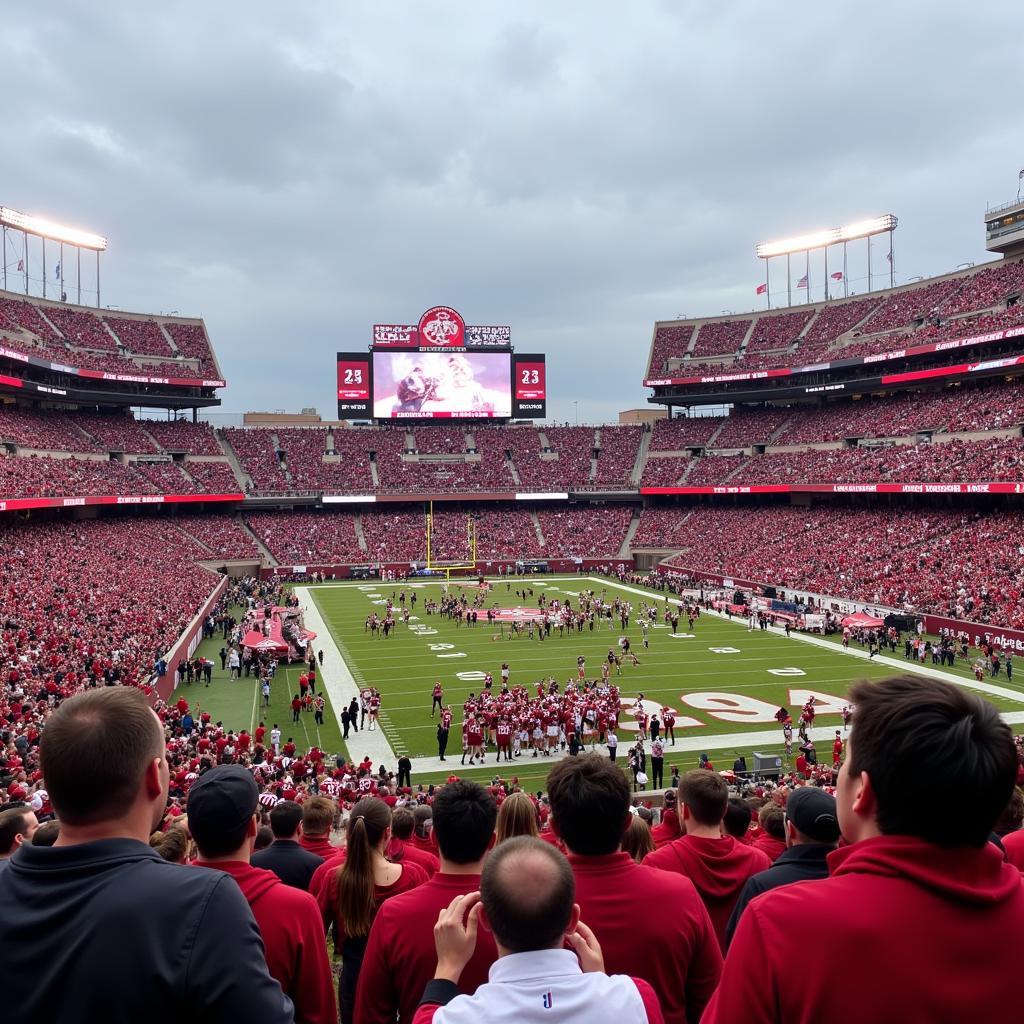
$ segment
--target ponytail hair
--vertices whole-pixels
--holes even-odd
[[[347,826],[346,861],[338,871],[338,895],[337,916],[347,938],[362,938],[368,935],[376,909],[373,851],[379,844],[390,823],[391,817],[389,807],[380,799],[370,797],[359,800],[352,809]]]

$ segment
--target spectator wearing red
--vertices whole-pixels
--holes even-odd
[[[663,799],[663,808],[660,823],[652,828],[652,836],[656,849],[661,847],[680,837],[682,833],[677,810],[675,790],[666,790]]]
[[[392,839],[387,851],[388,859],[394,862],[406,862],[420,865],[427,873],[428,877],[432,877],[439,869],[439,859],[435,854],[414,845],[410,841],[414,830],[415,820],[413,813],[407,807],[392,809]]]
[[[756,839],[751,844],[753,848],[762,851],[773,863],[786,851],[785,812],[781,806],[774,802],[770,802],[761,807],[758,817],[760,830]]]
[[[721,969],[721,954],[709,915],[691,881],[638,864],[619,847],[631,819],[629,783],[620,769],[598,754],[587,754],[561,760],[549,773],[547,783],[552,809],[552,828],[565,843],[574,876],[580,914],[598,939],[608,971],[643,978],[659,996],[665,1020],[677,1024],[698,1020],[717,983]],[[638,941],[638,913],[642,915],[643,941]]]
[[[239,765],[220,765],[203,774],[191,787],[188,798],[189,829],[199,849],[198,865],[227,873],[235,880],[250,906],[262,937],[268,969],[294,1003],[296,1019],[311,1024],[335,1024],[337,1019],[332,978],[324,934],[316,903],[310,895],[285,885],[274,873],[251,865],[250,860],[259,825],[258,808],[259,789],[251,773]]]
[[[323,796],[315,796],[306,799],[302,804],[302,828],[299,844],[303,849],[325,859],[333,857],[337,849],[328,841],[337,811],[337,806],[333,800]]]
[[[730,835],[722,835],[722,822],[727,808],[729,793],[725,780],[715,772],[698,767],[686,773],[680,779],[678,797],[682,810],[684,835],[648,856],[643,865],[678,873],[690,879],[704,902],[723,950],[727,923],[743,886],[751,876],[770,867],[771,861],[763,852],[744,845]]]
[[[1004,1018],[1017,999],[1024,954],[1018,941],[1024,927],[1024,893],[1020,873],[988,839],[1011,795],[1018,767],[1012,733],[993,706],[963,689],[943,681],[907,676],[854,685],[849,696],[856,709],[836,792],[839,826],[848,845],[828,856],[830,877],[811,883],[786,886],[760,896],[748,906],[737,928],[720,986],[704,1019],[709,1024],[737,1021],[840,1024],[873,1020],[955,1021]],[[827,934],[830,941],[820,948],[806,942],[806,935]],[[849,984],[862,964],[870,984]],[[799,984],[791,984],[794,963],[800,965]]]
[[[446,785],[437,792],[433,806],[435,834],[440,855],[440,870],[426,883],[383,904],[374,921],[360,974],[356,1000],[356,1019],[362,1024],[393,1024],[397,1014],[401,1021],[412,1021],[427,982],[434,976],[437,960],[434,939],[434,926],[440,913],[458,896],[475,892],[480,886],[480,875],[486,854],[494,842],[497,809],[493,796],[476,782],[461,780]],[[458,984],[459,992],[470,994],[487,981],[489,968],[498,957],[492,934],[483,930],[478,934],[476,946],[461,973]]]
[[[343,963],[339,981],[339,1000],[342,1024],[353,1024],[357,982],[373,919],[385,901],[428,881],[422,868],[412,864],[394,864],[386,860],[384,852],[391,838],[390,811],[380,798],[368,797],[357,802],[351,811],[347,829],[346,855],[342,864],[331,871],[319,902],[325,923],[334,927],[336,948],[340,949]]]

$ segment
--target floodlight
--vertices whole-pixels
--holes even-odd
[[[899,224],[895,215],[887,214],[882,216],[851,223],[842,227],[818,231],[777,241],[757,244],[756,256],[766,259],[771,257],[822,248],[831,245],[893,230]]]
[[[21,213],[5,207],[0,207],[0,224],[11,228],[90,250],[101,251],[107,248],[107,239],[99,235],[56,223],[42,218]]]

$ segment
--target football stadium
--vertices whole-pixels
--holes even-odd
[[[1016,1003],[1014,961],[1024,914],[1024,312],[1024,202],[1018,189],[974,210],[975,260],[912,277],[900,273],[896,244],[922,249],[915,225],[869,201],[809,233],[796,200],[786,207],[794,232],[759,242],[760,225],[728,223],[717,230],[750,258],[752,311],[670,316],[655,297],[626,350],[644,404],[587,423],[556,337],[513,313],[454,278],[426,304],[380,284],[381,309],[357,331],[330,336],[280,387],[303,397],[301,412],[260,412],[247,398],[260,352],[220,344],[217,289],[184,316],[190,294],[147,283],[148,307],[120,309],[118,273],[103,272],[131,210],[105,228],[92,209],[4,194],[0,335],[0,968],[12,1021],[265,1020],[348,1024],[445,1021],[950,1021]],[[704,281],[691,304],[710,308],[726,281]],[[337,408],[313,408],[321,380],[336,382]],[[284,345],[303,319],[295,307],[274,328]],[[597,397],[614,404],[625,390],[610,370]],[[862,992],[836,965],[853,962],[871,980]]]

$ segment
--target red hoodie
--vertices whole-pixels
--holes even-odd
[[[682,833],[677,812],[672,807],[663,811],[661,822],[650,830],[657,850],[680,837]]]
[[[327,860],[333,857],[338,851],[337,847],[332,846],[327,835],[314,836],[303,833],[299,840],[299,845],[304,849]]]
[[[1021,871],[1024,872],[1024,829],[1007,834],[1002,837],[1002,841],[1007,860]]]
[[[786,842],[771,836],[767,831],[763,831],[752,843],[753,848],[761,851],[766,854],[773,863],[786,851]]]
[[[433,853],[418,848],[406,840],[397,839],[393,838],[386,852],[387,858],[396,863],[403,862],[417,864],[427,872],[428,877],[432,877],[440,868],[439,858]]]
[[[295,1020],[312,1024],[336,1024],[337,1018],[333,981],[321,916],[315,900],[308,894],[282,883],[274,873],[239,861],[207,863],[200,860],[197,865],[229,873],[238,884],[251,909],[262,936],[268,969],[295,1005]]]
[[[744,845],[730,836],[712,838],[685,835],[647,856],[642,863],[646,866],[676,872],[690,878],[707,908],[723,953],[726,945],[726,925],[745,882],[753,875],[771,866],[771,860],[761,851]]]
[[[704,1024],[765,1024],[776,1021],[797,1024],[898,1021],[902,1024],[956,1024],[969,1020],[1002,1019],[1019,1000],[1020,977],[1024,968],[1024,885],[1019,871],[994,847],[943,849],[913,837],[883,835],[838,850],[829,855],[830,878],[780,887],[754,899],[744,911],[729,951],[722,980],[704,1018]],[[827,943],[807,943],[807,935],[828,935]]]

